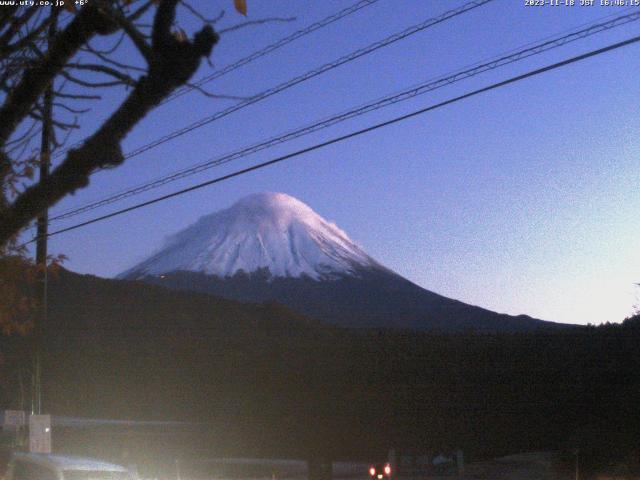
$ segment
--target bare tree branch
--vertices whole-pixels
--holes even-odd
[[[76,129],[80,126],[76,123],[69,123],[54,119],[52,122],[55,126],[64,129]],[[34,120],[42,121],[43,117],[41,112],[39,113],[34,110],[29,113],[30,117],[36,119]]]
[[[8,5],[4,7],[4,8],[0,10],[0,30],[4,29],[5,27],[18,9],[18,4],[17,2],[13,5]]]
[[[39,132],[36,129],[37,124],[38,126],[38,122],[31,122],[30,126],[27,129],[23,134],[18,137],[13,139],[5,144],[5,146],[9,146],[19,142],[23,140],[31,134],[34,133],[34,134]]]
[[[57,15],[57,13],[54,13],[38,25],[37,28],[32,29],[29,33],[13,43],[14,44],[8,44],[9,39],[4,39],[0,36],[0,59],[3,59],[15,52],[27,46],[40,36],[51,24]],[[12,28],[20,28],[12,26],[10,30],[6,33],[11,33]]]
[[[175,21],[176,7],[178,0],[164,0],[158,7],[157,13],[154,18],[152,33],[152,45],[155,49],[162,50],[168,48],[170,48],[175,39],[172,37],[171,28]]]
[[[103,50],[99,50],[94,47],[92,47],[91,42],[87,42],[86,46],[81,49],[83,50],[88,50],[93,52],[91,53],[99,53],[105,55],[109,55],[115,52],[119,48],[123,41],[126,35],[124,31],[123,31],[115,42],[114,45],[107,49]]]
[[[56,91],[55,94],[56,97],[69,99],[76,100],[98,100],[102,98],[100,95],[93,95],[72,93],[67,93],[60,91]]]
[[[95,64],[68,63],[67,66],[73,69],[80,70],[91,71],[107,75],[117,79],[119,84],[123,84],[131,86],[135,86],[136,82],[133,78],[126,74],[117,70],[104,65]]]
[[[117,80],[106,82],[95,82],[82,79],[76,77],[70,73],[66,71],[61,71],[59,74],[70,82],[75,84],[81,86],[89,88],[104,88],[120,86],[128,84],[121,80]]]
[[[159,5],[154,20],[147,75],[142,76],[124,101],[110,117],[87,139],[78,148],[70,150],[61,164],[54,169],[47,180],[31,186],[17,196],[13,202],[0,211],[0,245],[4,245],[44,209],[56,203],[63,197],[88,184],[90,174],[97,169],[119,165],[124,160],[120,143],[137,123],[174,90],[188,81],[199,66],[202,58],[209,56],[219,37],[208,25],[196,33],[192,41],[176,39],[171,32],[177,0],[164,0]],[[73,51],[77,50],[91,38],[91,33],[83,31],[82,42],[75,40]],[[58,54],[57,58],[64,58],[66,64],[70,52],[64,51],[66,55]],[[2,134],[7,135],[0,125],[0,141],[4,140]],[[0,169],[7,160],[3,155],[0,159]],[[0,122],[4,112],[0,108]],[[17,117],[9,115],[4,113],[10,119]],[[59,68],[55,74],[62,73]],[[93,27],[90,32],[97,31]]]
[[[153,52],[151,48],[148,44],[143,34],[138,30],[136,28],[132,22],[130,22],[118,12],[111,10],[109,12],[112,19],[120,26],[136,47],[147,63],[153,62]]]
[[[57,102],[53,102],[53,106],[58,108],[62,108],[62,109],[74,114],[83,114],[88,112],[92,109],[85,108],[87,109],[75,109],[63,103]]]
[[[241,101],[246,100],[251,97],[222,94],[218,94],[210,92],[198,85],[188,82],[185,85],[185,86],[195,90],[205,96],[209,98],[221,99],[230,100],[236,100]]]
[[[13,21],[8,25],[6,30],[0,37],[0,45],[8,45],[11,40],[20,33],[20,28],[27,22],[28,22],[31,17],[36,14],[39,9],[37,6],[32,6],[25,11],[25,13],[18,17],[13,19]]]
[[[127,64],[114,60],[105,54],[99,51],[94,50],[90,47],[82,49],[94,55],[102,61],[111,65],[115,67],[133,71],[144,72],[146,71],[146,69],[138,66]]]
[[[100,2],[96,2],[82,8],[66,28],[57,35],[46,56],[39,61],[35,66],[26,70],[20,82],[11,92],[0,109],[0,145],[4,144],[20,122],[26,117],[32,106],[55,77],[69,60],[93,35],[113,33],[116,26],[106,17],[97,6]]]
[[[215,17],[211,18],[207,18],[203,15],[196,9],[189,4],[186,0],[180,0],[180,4],[189,12],[195,17],[203,22],[203,23],[211,25],[215,25],[218,21],[222,19],[226,12],[223,10]]]
[[[144,3],[142,7],[141,7],[133,13],[127,16],[126,18],[129,22],[133,23],[134,22],[147,12],[150,7],[154,4],[154,0],[148,0],[148,1]]]

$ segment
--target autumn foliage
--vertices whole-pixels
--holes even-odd
[[[34,327],[37,316],[42,306],[42,302],[37,294],[39,284],[44,276],[45,267],[36,265],[18,254],[10,256],[0,256],[0,328],[2,333],[6,335],[17,334],[25,336],[31,333]],[[53,277],[57,275],[64,256],[50,257],[46,275]]]
[[[0,327],[5,335],[16,333],[25,335],[32,330],[34,323],[34,317],[37,307],[35,296],[31,294],[37,279],[37,268],[27,262],[19,256],[0,258]]]

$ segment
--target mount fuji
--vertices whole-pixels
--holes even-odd
[[[347,235],[334,224],[328,222],[301,201],[282,193],[260,193],[244,198],[228,209],[203,217],[193,225],[170,238],[165,246],[153,256],[125,273],[120,277],[138,277],[142,274],[159,275],[177,271],[198,272],[225,278],[230,277],[239,272],[251,273],[265,268],[273,277],[306,277],[319,280],[354,274],[358,268],[381,268],[378,264],[349,239]]]
[[[447,331],[519,331],[564,326],[522,315],[516,316],[501,314],[445,297],[424,289],[383,266],[364,252],[337,226],[324,219],[303,202],[283,193],[259,193],[244,198],[228,208],[203,217],[194,224],[169,238],[161,249],[142,262],[119,275],[119,279],[144,281],[176,289],[198,291],[247,302],[280,302],[299,312],[330,323],[349,328],[393,328]]]

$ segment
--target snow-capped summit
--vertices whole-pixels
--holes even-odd
[[[161,249],[148,259],[119,276],[123,278],[139,278],[150,275],[154,276],[177,271],[200,272],[221,277],[229,277],[240,271],[249,273],[266,268],[273,277],[296,277],[307,276],[316,280],[335,276],[353,274],[358,267],[378,267],[377,263],[353,242],[349,238],[345,232],[323,218],[302,202],[284,193],[259,193],[245,197],[227,209],[202,217],[195,224],[172,236]]]

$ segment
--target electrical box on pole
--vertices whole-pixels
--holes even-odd
[[[29,451],[35,453],[51,453],[52,449],[51,432],[51,415],[29,415]]]

